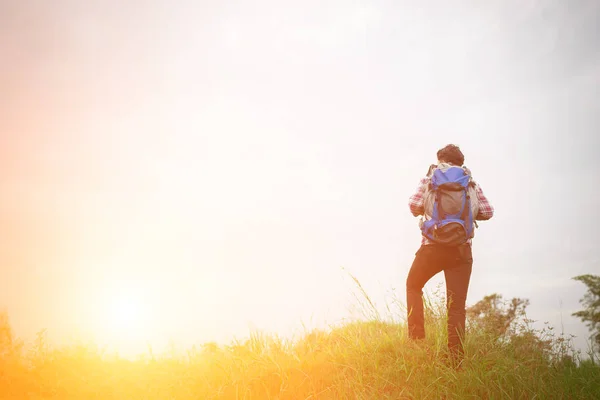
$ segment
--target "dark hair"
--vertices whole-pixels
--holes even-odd
[[[437,152],[437,159],[441,162],[446,162],[458,166],[462,166],[464,163],[464,156],[459,147],[453,144],[448,144]]]

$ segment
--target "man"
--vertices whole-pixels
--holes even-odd
[[[438,164],[431,167],[427,176],[420,181],[417,191],[409,199],[410,212],[415,216],[421,216],[422,241],[407,277],[407,301],[409,338],[416,340],[425,338],[424,317],[422,290],[425,284],[437,273],[444,271],[446,283],[448,318],[448,343],[451,359],[456,365],[460,365],[464,354],[462,340],[464,336],[466,313],[466,300],[473,262],[471,246],[474,233],[472,220],[489,220],[494,215],[494,210],[482,191],[481,187],[470,178],[470,171],[464,167],[464,156],[458,146],[449,144],[437,152]],[[471,203],[470,211],[464,207],[460,213],[467,222],[458,230],[462,232],[462,238],[456,239],[456,230],[446,236],[450,238],[443,244],[442,234],[432,233],[432,229],[438,229],[439,222],[435,219],[445,218],[437,213],[445,214],[438,202],[447,202],[433,191],[439,182],[445,179],[450,168],[457,181],[466,182],[458,191],[450,188],[449,194],[460,193],[464,204]]]

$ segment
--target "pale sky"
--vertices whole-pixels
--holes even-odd
[[[0,1],[0,155],[1,159],[0,306],[7,308],[17,334],[27,339],[44,327],[58,343],[71,335],[92,337],[128,352],[144,339],[160,347],[170,338],[183,346],[211,340],[226,342],[256,329],[283,336],[353,317],[353,285],[340,267],[355,275],[382,310],[393,292],[404,303],[406,277],[421,236],[406,203],[440,147],[453,142],[461,147],[471,170],[496,209],[495,219],[480,224],[474,243],[474,267],[468,299],[469,306],[490,293],[530,299],[529,316],[578,336],[577,345],[584,350],[588,329],[572,315],[586,289],[570,278],[583,273],[600,273],[596,228],[600,220],[597,196],[600,111],[600,5],[596,2],[486,1],[423,2],[375,1],[88,1]],[[442,273],[425,287],[431,292],[443,279]]]

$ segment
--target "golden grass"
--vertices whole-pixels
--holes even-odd
[[[150,353],[133,361],[104,353],[93,346],[74,345],[61,348],[49,348],[42,332],[31,350],[26,352],[13,336],[6,316],[0,319],[0,399],[183,399],[276,399],[281,400],[338,399],[597,399],[600,394],[600,367],[591,360],[579,360],[562,337],[555,339],[552,346],[540,346],[540,333],[525,332],[508,340],[501,340],[475,328],[470,329],[465,343],[466,359],[463,369],[458,371],[445,364],[446,340],[443,302],[427,303],[427,339],[419,344],[408,341],[405,324],[396,322],[384,321],[376,315],[370,320],[351,322],[324,331],[314,330],[295,342],[284,341],[272,336],[256,334],[246,341],[222,347],[212,343],[190,349],[183,354],[154,356]],[[367,308],[374,305],[368,300]]]
[[[226,346],[209,345],[189,350],[186,355],[142,358],[132,361],[102,354],[92,347],[76,346],[52,350],[42,347],[27,354],[15,350],[6,352],[0,360],[0,398],[5,399],[403,399],[478,398],[593,398],[594,390],[600,390],[600,369],[595,365],[554,364],[532,347],[517,349],[496,343],[478,343],[485,336],[477,337],[474,332],[466,343],[467,358],[464,370],[456,371],[443,363],[444,346],[433,334],[420,346],[407,341],[404,325],[379,321],[349,323],[327,332],[315,331],[293,344],[266,336],[255,336],[245,342]]]

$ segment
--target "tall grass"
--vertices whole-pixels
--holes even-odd
[[[462,370],[455,370],[444,362],[446,351],[445,305],[441,297],[426,300],[427,339],[418,345],[407,340],[406,325],[400,321],[385,321],[359,282],[355,280],[369,318],[307,333],[297,341],[285,341],[273,336],[254,334],[247,340],[224,346],[211,343],[189,349],[183,354],[154,355],[150,353],[133,361],[103,353],[93,346],[76,345],[50,349],[42,331],[27,353],[14,337],[6,316],[0,319],[0,399],[9,399],[319,399],[600,399],[600,366],[592,360],[583,360],[563,335],[555,335],[549,327],[537,332],[529,327],[529,321],[523,318],[509,337],[500,338],[471,323],[465,343],[466,360]]]

